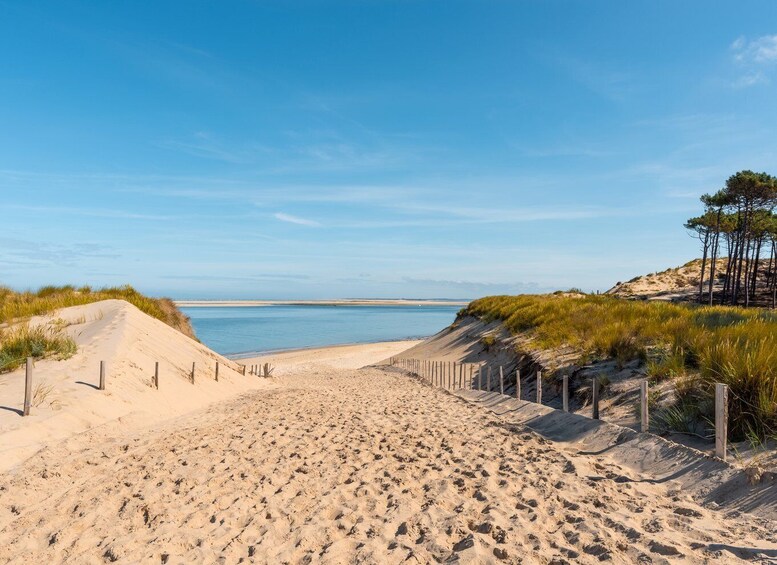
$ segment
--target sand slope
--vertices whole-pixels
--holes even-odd
[[[55,451],[42,452],[24,465],[21,474],[0,476],[0,561],[162,563],[216,562],[295,563],[426,563],[452,560],[469,563],[595,563],[606,559],[616,563],[673,563],[736,562],[777,556],[777,530],[774,523],[734,512],[726,513],[699,506],[673,482],[621,482],[628,473],[604,453],[584,454],[573,444],[554,444],[522,426],[398,372],[313,366],[284,375],[277,390],[251,392],[165,424],[161,428],[72,450],[68,458]]]
[[[481,385],[484,391],[455,391],[464,398],[504,415],[510,421],[529,427],[546,437],[562,442],[571,442],[581,449],[594,452],[604,450],[624,468],[645,480],[660,480],[674,475],[678,485],[696,498],[725,508],[743,510],[777,520],[777,472],[772,454],[756,453],[754,458],[741,450],[742,446],[731,445],[729,465],[709,456],[714,452],[714,443],[676,434],[669,439],[635,432],[639,425],[634,406],[637,401],[638,382],[643,376],[627,367],[619,372],[606,362],[592,364],[591,373],[610,374],[612,385],[600,405],[602,421],[594,421],[590,404],[583,405],[573,396],[570,403],[571,415],[561,412],[561,381],[547,378],[549,368],[557,368],[576,356],[570,352],[537,350],[526,337],[510,335],[499,322],[486,323],[474,318],[464,318],[399,355],[406,358],[473,363],[486,363],[496,368],[503,365],[505,372],[505,395],[485,392],[486,382]],[[536,405],[536,371],[539,367],[545,372],[543,387],[543,406]],[[758,463],[762,475],[758,484],[750,485],[747,479],[747,463]],[[521,401],[515,399],[515,371],[520,366],[522,378]],[[480,338],[487,335],[498,337],[494,345],[485,348]],[[499,383],[495,372],[491,391],[499,391]],[[587,370],[576,374],[585,383]],[[574,393],[576,384],[572,378],[569,389]],[[619,386],[626,392],[618,393]]]
[[[33,382],[51,390],[44,400],[32,409],[32,416],[24,418],[19,416],[24,396],[24,368],[0,376],[0,470],[10,468],[43,447],[98,427],[97,435],[105,435],[116,429],[157,422],[247,390],[271,387],[273,383],[237,373],[238,365],[216,354],[204,346],[157,320],[146,315],[130,304],[119,300],[110,300],[64,309],[51,316],[33,319],[31,324],[46,324],[55,319],[63,320],[78,345],[78,353],[68,361],[44,360],[35,362]],[[95,390],[99,380],[99,364],[102,359],[108,363],[107,391]],[[151,387],[155,361],[160,361],[160,389],[156,390]],[[213,381],[216,361],[220,362],[220,382]],[[192,362],[196,362],[195,385],[190,384]]]

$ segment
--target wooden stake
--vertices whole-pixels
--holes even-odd
[[[467,388],[472,388],[473,382],[473,366],[474,365],[470,364],[469,379],[469,387]]]
[[[725,461],[727,457],[728,399],[728,386],[720,383],[716,383],[715,388],[715,427],[716,433],[715,450],[716,456]]]
[[[104,361],[100,361],[99,378],[99,390],[105,390],[105,363]]]
[[[538,370],[536,380],[536,402],[541,405],[542,402],[542,374],[541,370]]]
[[[487,379],[487,391],[491,393],[491,383],[492,369],[490,365],[488,366]]]
[[[520,399],[521,397],[521,384],[520,369],[516,369],[516,387],[515,389],[516,399]]]
[[[156,389],[158,390],[159,388],[159,362],[155,362],[154,383]]]
[[[218,382],[219,380],[219,363],[217,360],[215,368],[215,381]]]
[[[593,411],[592,415],[593,419],[599,419],[599,381],[598,377],[594,377],[592,383],[592,389],[593,393],[592,395]]]
[[[649,428],[648,386],[648,380],[643,380],[640,384],[640,417],[641,423],[640,428],[642,432],[648,432]]]
[[[562,393],[562,407],[564,412],[569,412],[569,390],[568,386],[569,382],[569,378],[567,374],[563,376]]]
[[[23,410],[23,416],[29,416],[32,398],[33,361],[33,357],[28,357],[26,361],[25,382],[25,392]]]
[[[504,384],[503,369],[501,365],[500,365],[499,369],[500,379],[500,394],[504,396]]]
[[[194,361],[192,364],[191,379],[191,383],[194,384],[195,384],[195,380],[196,364]]]

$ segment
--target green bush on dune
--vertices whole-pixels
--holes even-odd
[[[734,437],[777,437],[777,314],[769,311],[717,306],[713,307],[650,301],[642,302],[626,301],[611,297],[590,295],[573,297],[524,295],[520,296],[493,296],[474,301],[458,315],[477,316],[485,321],[500,320],[512,334],[525,332],[534,338],[538,347],[547,348],[570,345],[587,354],[617,359],[621,361],[640,358],[648,361],[648,373],[654,378],[687,375],[685,386],[678,390],[679,402],[696,401],[702,408],[713,406],[709,399],[714,395],[714,382],[729,384],[730,429]],[[712,418],[705,408],[699,417]]]

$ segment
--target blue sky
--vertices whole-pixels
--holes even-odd
[[[447,297],[542,291],[573,286],[604,290],[619,280],[683,263],[697,255],[697,244],[681,229],[684,219],[699,212],[698,195],[718,188],[736,169],[777,170],[777,2],[430,1],[42,2],[0,2],[0,283],[23,289],[49,283],[132,284],[143,291],[183,298]]]

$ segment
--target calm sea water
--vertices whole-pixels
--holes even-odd
[[[198,338],[210,348],[224,355],[235,355],[279,350],[353,343],[361,343],[396,340],[430,336],[452,323],[461,306],[298,306],[274,305],[258,307],[198,307],[182,309],[191,319]]]

